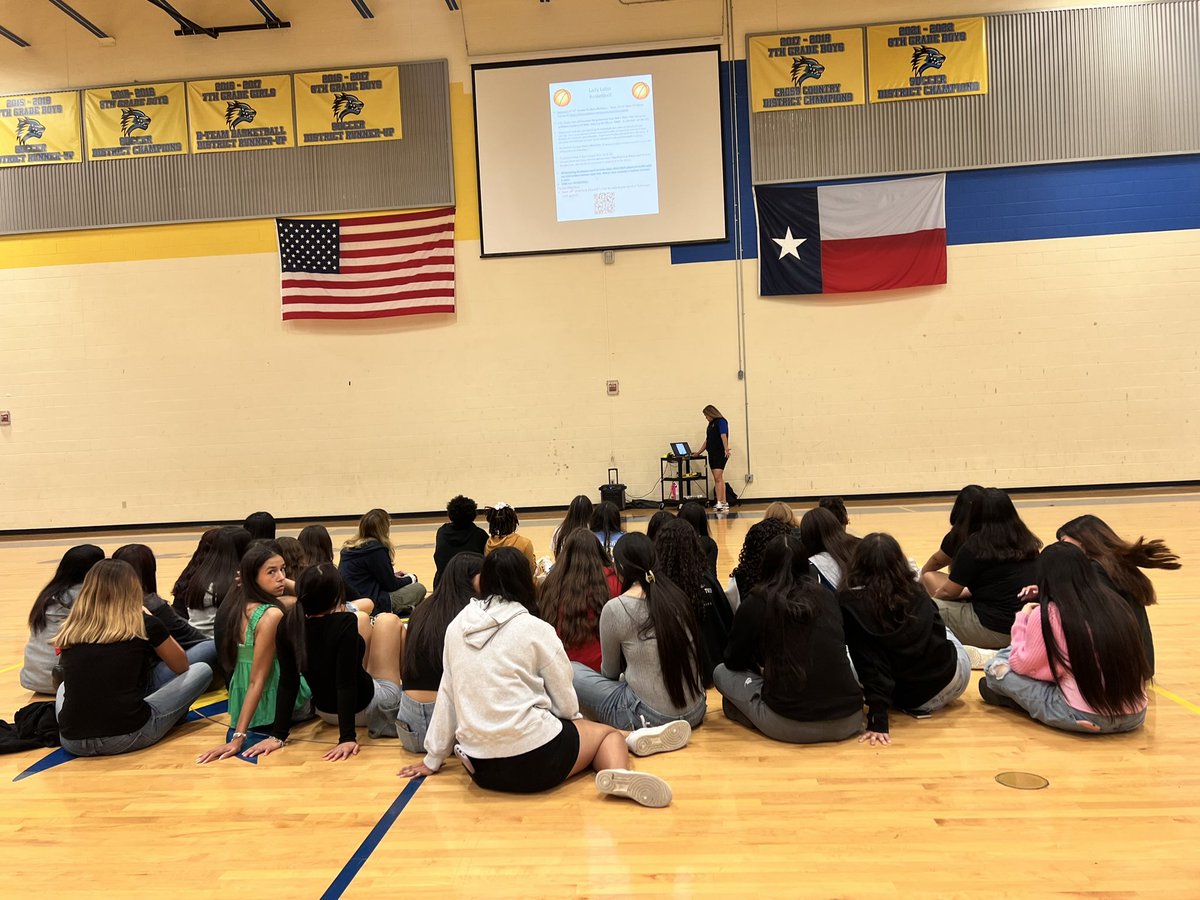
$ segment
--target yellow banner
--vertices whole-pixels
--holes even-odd
[[[400,140],[402,136],[399,75],[398,67],[388,67],[352,69],[295,74],[294,79],[298,144],[305,145],[358,141]]]
[[[84,118],[87,141],[87,159],[94,160],[182,154],[187,152],[187,126],[184,83],[173,83],[129,85],[84,91]]]
[[[867,38],[869,62],[869,96],[871,103],[939,97],[984,94],[988,93],[988,74],[985,20],[981,17],[869,26]]]
[[[750,71],[751,111],[758,112],[787,109],[858,105],[865,103],[864,38],[861,27],[834,30],[765,35],[750,37],[748,51]]]
[[[32,94],[0,97],[0,167],[5,167],[57,163],[73,163],[82,161],[82,147],[79,97],[77,92],[45,92]]]
[[[196,153],[271,149],[295,146],[291,79],[289,75],[229,78],[207,81],[192,81],[187,83],[188,110],[192,151]]]

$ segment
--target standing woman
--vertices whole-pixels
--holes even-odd
[[[964,647],[944,624],[936,605],[912,575],[912,570],[897,541],[890,534],[874,533],[859,541],[844,579],[844,588],[839,596],[848,648],[865,695],[867,707],[867,731],[860,740],[889,745],[889,707],[926,715],[944,707],[962,695],[970,680],[971,664]]]
[[[360,519],[356,535],[343,544],[338,569],[354,598],[366,598],[373,601],[373,608],[376,613],[402,611],[413,608],[425,597],[426,589],[414,575],[395,569],[395,549],[390,539],[390,517],[385,510],[377,508],[369,511]]]
[[[702,411],[708,423],[705,440],[693,456],[702,457],[707,449],[708,457],[708,468],[713,477],[715,497],[714,509],[720,511],[730,509],[726,499],[726,490],[724,471],[731,452],[729,444],[729,429],[727,421],[716,407],[709,403]]]
[[[737,608],[724,662],[714,671],[714,681],[723,698],[724,716],[777,740],[792,743],[813,743],[843,740],[861,732],[863,695],[847,657],[841,612],[833,595],[810,574],[810,564],[798,541],[788,533],[775,537],[765,550],[761,580]]]
[[[574,686],[581,707],[588,717],[624,730],[647,726],[668,726],[682,719],[693,728],[701,726],[707,708],[701,669],[700,632],[691,601],[671,580],[655,571],[658,562],[652,542],[643,534],[632,531],[617,544],[613,555],[625,593],[607,602],[601,614],[599,630],[602,654],[600,673],[574,661]]]
[[[430,597],[415,609],[409,621],[402,663],[402,680],[403,690],[397,715],[396,728],[401,745],[410,752],[424,753],[426,735],[434,712],[438,689],[443,673],[443,655],[447,627],[479,592],[479,577],[484,558],[482,554],[471,551],[461,551],[452,557],[442,571],[442,577]]]
[[[1077,545],[1102,573],[1101,581],[1114,590],[1126,601],[1138,622],[1151,674],[1155,671],[1155,657],[1152,633],[1146,608],[1157,602],[1153,584],[1141,570],[1150,568],[1176,570],[1181,567],[1177,557],[1160,539],[1148,540],[1140,536],[1135,543],[1128,543],[1118,536],[1104,521],[1093,515],[1085,515],[1072,520],[1058,528],[1057,539]]]
[[[280,668],[276,653],[277,632],[285,614],[281,601],[285,588],[284,562],[275,543],[264,541],[255,544],[246,553],[241,563],[238,582],[229,592],[221,606],[216,627],[218,664],[229,685],[229,715],[234,724],[234,733],[230,741],[201,755],[196,761],[202,763],[237,755],[241,752],[250,731],[268,726],[275,720]],[[307,685],[302,683],[293,714],[297,721],[311,717],[310,694]]]
[[[987,664],[978,688],[986,703],[1018,709],[1046,725],[1071,732],[1100,734],[1132,731],[1143,725],[1147,704],[1145,684],[1151,673],[1142,645],[1139,627],[1127,603],[1101,581],[1098,573],[1081,550],[1064,541],[1049,545],[1036,561],[1036,589],[1034,602],[1027,603],[1014,618],[1010,647],[1002,650]]]
[[[86,575],[99,562],[105,558],[104,551],[98,546],[86,544],[73,547],[64,554],[51,580],[43,587],[31,609],[28,619],[29,634],[24,651],[24,663],[19,675],[21,687],[36,693],[55,694],[52,672],[59,661],[52,643],[53,636],[61,629],[78,597]]]
[[[213,670],[201,661],[189,666],[186,654],[157,619],[143,613],[143,587],[131,565],[117,560],[98,561],[85,578],[77,600],[54,641],[61,654],[64,681],[57,692],[56,711],[62,748],[77,756],[110,756],[152,746],[185,717],[192,703],[209,687]],[[177,676],[154,692],[147,691],[150,666],[161,658]]]
[[[436,773],[453,750],[479,788],[510,793],[534,793],[548,790],[590,767],[596,770],[596,787],[603,794],[628,797],[647,807],[665,807],[671,802],[671,788],[659,777],[626,769],[630,750],[640,755],[677,749],[687,742],[681,730],[647,729],[627,735],[612,727],[579,719],[579,704],[572,688],[572,667],[552,626],[530,614],[525,598],[534,594],[532,575],[523,555],[514,548],[500,547],[485,558],[480,575],[481,599],[475,599],[449,624],[445,636],[444,665],[433,716],[425,741],[427,753],[422,763],[401,768],[401,777],[428,776]]]

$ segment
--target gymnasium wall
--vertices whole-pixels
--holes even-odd
[[[104,49],[49,6],[29,31],[56,35],[30,51],[0,50],[0,91],[212,74],[237,69],[282,70],[367,59],[449,59],[458,218],[458,314],[395,322],[281,323],[271,220],[20,236],[0,239],[0,408],[13,411],[13,425],[0,430],[0,529],[238,518],[261,507],[283,516],[355,515],[376,504],[397,511],[435,510],[455,492],[527,506],[565,503],[576,492],[594,492],[613,464],[636,495],[651,491],[667,440],[702,437],[701,406],[715,402],[732,421],[733,483],[740,484],[750,448],[755,496],[953,490],[969,480],[1017,486],[1176,480],[1196,478],[1200,267],[1200,159],[1194,156],[955,173],[948,180],[949,285],[840,299],[758,299],[753,221],[743,222],[748,259],[739,263],[732,246],[619,251],[610,267],[596,254],[479,260],[469,72],[461,24],[440,2],[377,4],[377,20],[365,24],[336,5],[281,2],[272,7],[295,22],[290,31],[177,40],[163,23],[99,21],[123,37]],[[740,57],[745,33],[840,23],[805,20],[791,3],[734,3],[732,46]],[[914,0],[856,6],[855,22],[926,14]],[[1016,8],[1010,3],[949,3],[938,10],[949,15]],[[745,296],[745,356],[739,355],[739,288]],[[608,378],[620,379],[620,397],[604,396]],[[737,168],[749,194],[748,159]]]

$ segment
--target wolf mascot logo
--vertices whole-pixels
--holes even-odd
[[[34,140],[42,138],[45,133],[45,126],[39,121],[35,119],[26,117],[19,117],[16,129],[16,134],[19,145],[27,145],[30,140]]]
[[[126,107],[123,111],[121,119],[121,126],[122,132],[126,137],[131,136],[132,132],[136,130],[146,131],[149,127],[151,123],[151,118],[140,109]]]
[[[340,122],[348,115],[358,115],[362,113],[365,105],[363,101],[355,95],[346,93],[337,93],[333,102],[333,111],[336,121]]]
[[[818,60],[802,55],[793,61],[791,73],[791,78],[794,86],[799,87],[807,79],[819,80],[823,76],[825,68]]]
[[[928,69],[940,69],[947,58],[944,54],[934,48],[922,45],[914,48],[911,65],[914,76],[920,76]]]
[[[257,113],[255,109],[244,102],[236,101],[228,101],[225,119],[232,133],[239,124],[253,122]]]

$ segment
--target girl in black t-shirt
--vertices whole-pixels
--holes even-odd
[[[938,550],[933,553],[920,571],[922,582],[927,591],[931,594],[944,583],[945,575],[940,571],[950,565],[955,555],[971,534],[978,530],[978,508],[985,489],[979,485],[971,484],[963,487],[956,497],[949,515],[950,529],[942,539]]]
[[[726,490],[724,471],[731,452],[729,444],[729,429],[728,422],[714,405],[709,404],[701,411],[708,423],[705,440],[693,455],[701,458],[707,450],[708,458],[708,468],[713,477],[715,498],[714,509],[718,511],[727,511],[730,505],[726,502]]]
[[[200,661],[189,666],[185,652],[156,618],[143,614],[143,589],[137,574],[127,562],[107,559],[96,564],[85,578],[80,594],[54,642],[60,649],[64,680],[57,693],[56,707],[62,747],[77,756],[113,755],[149,747],[185,718],[192,703],[207,689],[213,675],[210,666]],[[179,676],[143,699],[153,666],[161,658]]]
[[[658,559],[658,570],[674,582],[692,602],[701,635],[700,659],[703,682],[706,688],[713,686],[712,672],[722,660],[733,618],[733,613],[724,591],[705,566],[704,554],[694,528],[686,522],[673,518],[660,528],[653,542]]]

